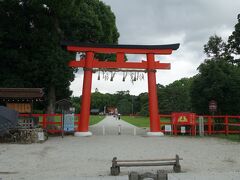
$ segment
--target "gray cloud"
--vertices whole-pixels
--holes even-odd
[[[190,77],[197,73],[197,68],[204,59],[205,57],[203,53],[203,45],[206,44],[210,36],[216,34],[221,36],[226,40],[233,30],[234,26],[237,22],[237,14],[240,13],[240,1],[234,0],[101,0],[110,6],[116,17],[116,22],[120,35],[119,44],[162,44],[181,43],[180,48],[170,56],[157,56],[157,59],[172,63],[170,71],[159,71],[157,79],[158,83],[167,84],[184,77]],[[115,92],[116,88],[120,89],[126,89],[129,85],[120,83],[113,88],[107,88],[94,80],[93,87],[99,86],[99,90],[103,92]],[[146,91],[146,88],[142,89],[143,86],[136,84],[131,92],[134,94],[138,94],[142,91]],[[141,58],[141,56],[131,56],[131,58]]]

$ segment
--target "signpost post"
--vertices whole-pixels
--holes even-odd
[[[199,119],[199,134],[200,136],[204,136],[204,120],[203,116],[200,116]]]
[[[211,113],[213,117],[214,115],[214,114],[217,110],[217,102],[215,100],[211,100],[209,103],[209,110]],[[214,126],[215,122],[215,121],[214,119],[213,127],[213,131],[215,130],[215,126],[214,128],[215,124]]]

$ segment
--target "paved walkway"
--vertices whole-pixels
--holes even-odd
[[[126,122],[113,116],[106,116],[103,120],[98,123],[94,125],[90,126],[90,130],[93,134],[94,135],[146,135],[146,129],[142,128],[139,128],[131,124]]]

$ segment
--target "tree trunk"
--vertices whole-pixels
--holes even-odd
[[[55,105],[56,101],[55,90],[55,86],[53,85],[51,85],[48,92],[48,106],[47,110],[48,114],[54,114],[55,112]]]

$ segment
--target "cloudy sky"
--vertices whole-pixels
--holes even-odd
[[[176,43],[180,43],[180,48],[170,56],[157,56],[156,59],[162,62],[171,62],[171,70],[157,70],[157,83],[166,85],[184,77],[190,77],[198,73],[197,68],[204,60],[205,56],[203,52],[203,45],[206,44],[210,36],[216,34],[226,40],[232,32],[237,21],[237,16],[240,12],[240,0],[101,0],[110,6],[116,17],[116,22],[119,33],[120,33],[119,44],[144,44],[155,45]],[[145,75],[143,80],[132,83],[129,74],[124,83],[122,80],[122,72],[115,75],[114,81],[104,81],[101,74],[101,80],[97,80],[98,74],[96,73],[93,77],[92,91],[98,88],[99,92],[106,93],[115,93],[116,91],[129,90],[131,94],[137,95],[143,92],[147,92],[147,75]],[[77,96],[81,95],[83,75],[80,71],[76,76],[70,87],[73,91],[73,95]],[[132,61],[139,61],[147,58],[142,55],[131,55],[127,58]]]

